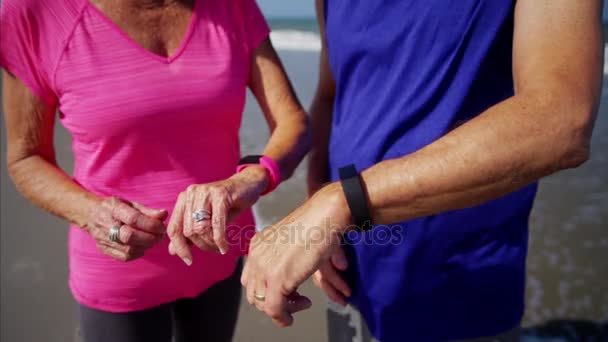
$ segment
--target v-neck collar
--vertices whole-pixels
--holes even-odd
[[[173,53],[168,56],[163,56],[153,52],[145,48],[132,38],[115,23],[103,12],[88,0],[87,0],[87,5],[94,12],[115,31],[130,45],[144,54],[161,62],[169,64],[176,60],[183,52],[186,48],[189,42],[197,22],[198,16],[198,5],[201,0],[195,0],[193,5],[192,14],[185,35],[177,49]]]

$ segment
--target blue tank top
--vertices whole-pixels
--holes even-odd
[[[362,170],[382,161],[410,154],[435,141],[459,125],[513,95],[512,54],[514,0],[325,0],[325,13],[329,62],[337,85],[329,153],[331,178],[336,181],[338,168],[353,163]],[[439,341],[496,335],[519,325],[524,309],[525,268],[529,216],[537,188],[536,184],[474,208],[449,212],[375,229],[365,234],[351,233],[346,238],[350,268],[345,275],[354,291],[351,301],[361,312],[374,336],[383,342],[400,341]]]

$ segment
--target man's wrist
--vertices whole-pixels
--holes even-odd
[[[330,225],[330,231],[335,234],[342,235],[351,230],[356,229],[352,217],[342,186],[339,182],[333,182],[322,188],[315,196],[319,196],[321,201],[326,204],[331,208],[332,214]]]

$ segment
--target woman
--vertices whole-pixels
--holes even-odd
[[[290,176],[308,148],[307,119],[292,90],[280,62],[268,39],[269,29],[254,0],[205,1],[201,0],[6,0],[2,3],[0,53],[3,77],[8,146],[8,165],[10,174],[20,192],[38,206],[72,223],[69,241],[71,291],[80,305],[81,331],[85,342],[108,341],[172,341],[230,341],[235,326],[240,294],[237,263],[255,229],[250,207],[260,196]],[[240,157],[238,136],[247,85],[252,90],[264,112],[272,134],[261,161],[254,157],[235,171]],[[73,180],[60,170],[55,163],[53,144],[54,112],[59,111],[64,126],[72,133],[75,165]],[[170,246],[165,222],[174,206],[169,232],[173,241]],[[190,251],[191,244],[201,247]]]

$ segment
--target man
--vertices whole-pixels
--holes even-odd
[[[402,0],[376,1],[320,0],[317,4],[323,37],[320,83],[311,112],[315,137],[309,179],[311,198],[283,220],[254,237],[242,279],[249,301],[283,327],[292,323],[292,314],[309,306],[309,300],[297,294],[297,287],[314,273],[315,281],[335,302],[352,304],[361,312],[372,334],[381,341],[515,340],[523,313],[528,219],[539,179],[564,169],[577,167],[588,159],[591,134],[600,97],[603,59],[601,20],[602,0]],[[361,175],[352,178],[352,168],[339,170],[352,163]],[[300,239],[275,239],[295,231]],[[367,221],[373,223],[371,232],[360,232]]]

